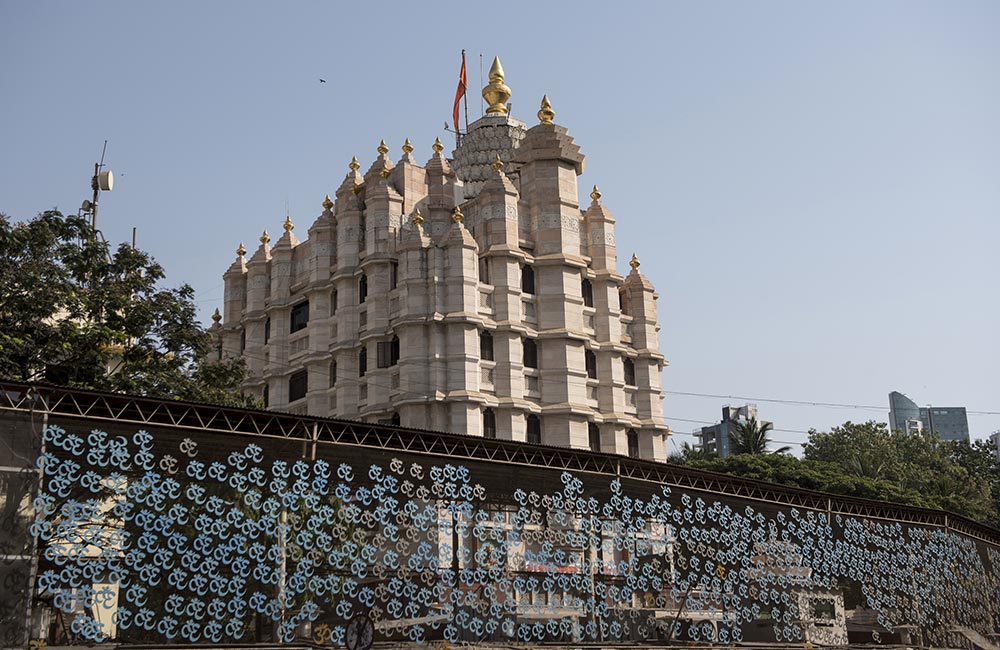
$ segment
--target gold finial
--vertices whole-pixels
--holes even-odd
[[[547,95],[543,95],[540,109],[537,114],[541,124],[552,124],[555,113],[549,100]]]
[[[285,231],[290,233],[294,229],[294,225],[290,219],[290,215],[286,215],[286,219],[283,225]]]
[[[629,263],[632,269],[637,271],[640,265],[640,262],[635,253],[633,253],[630,263]]]
[[[361,166],[356,157],[357,156],[353,156],[351,161],[349,165],[349,168],[354,172],[356,172],[360,167]]]
[[[243,242],[240,242],[239,246],[236,251],[236,254],[241,258],[245,256],[246,252],[245,246],[244,246]]]
[[[391,170],[387,164],[383,164],[382,168],[379,172],[379,176],[384,179],[386,179],[389,177]]]
[[[486,112],[489,114],[497,113],[502,115],[507,113],[507,108],[506,104],[511,95],[511,89],[504,84],[504,73],[498,57],[495,58],[489,72],[489,77],[490,83],[482,89],[482,95],[489,104]]]
[[[222,319],[222,317],[218,308],[215,308],[215,310],[212,316],[212,319],[216,325],[218,325]]]
[[[406,154],[410,154],[413,150],[413,147],[409,139],[407,137],[402,147],[402,151]]]
[[[591,198],[596,202],[603,196],[599,190],[597,185],[594,185],[591,193],[590,194]]]
[[[415,209],[412,219],[412,222],[416,227],[420,227],[424,221],[419,209]]]
[[[334,204],[329,195],[327,194],[322,204],[322,206],[325,210],[329,210],[333,208]]]
[[[383,138],[377,148],[377,152],[381,155],[387,154],[389,150]]]
[[[440,153],[444,148],[438,136],[435,141],[432,147],[435,153]]]
[[[452,215],[452,219],[454,223],[461,224],[465,217],[461,211],[459,206],[456,206],[453,211]]]
[[[504,163],[501,158],[499,153],[497,153],[494,161],[491,163],[491,167],[498,172],[502,170],[504,166]]]
[[[268,233],[266,229],[265,228],[262,235],[259,240],[262,244],[267,245],[270,241],[271,240]]]

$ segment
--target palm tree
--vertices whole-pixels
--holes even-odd
[[[768,452],[767,447],[771,441],[768,435],[773,429],[773,423],[769,422],[760,423],[753,417],[748,420],[742,420],[734,423],[729,433],[730,447],[730,454],[748,454],[787,453],[791,448],[787,446],[782,447],[772,452]]]

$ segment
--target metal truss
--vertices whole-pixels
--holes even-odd
[[[447,457],[456,460],[522,465],[540,469],[590,473],[654,483],[721,496],[837,514],[941,527],[1000,547],[1000,530],[947,512],[807,490],[669,464],[569,448],[544,446],[519,442],[353,421],[287,414],[281,412],[230,408],[205,404],[0,380],[0,410],[43,412],[62,417],[201,431],[205,433],[232,434],[364,447],[381,450]]]

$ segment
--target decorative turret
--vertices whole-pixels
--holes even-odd
[[[510,116],[506,102],[511,96],[511,89],[503,83],[505,76],[500,60],[496,57],[490,70],[490,82],[481,92],[489,104],[486,115],[471,124],[454,153],[454,167],[458,176],[464,182],[464,198],[469,199],[477,196],[482,185],[490,177],[492,164],[498,154],[505,164],[511,161],[526,131],[526,124]]]
[[[418,165],[412,155],[413,147],[408,137],[402,147],[403,155],[396,164],[389,177],[391,185],[401,193],[403,198],[402,214],[410,214],[418,203],[425,198],[427,189],[426,170]]]
[[[584,214],[585,242],[585,254],[591,257],[591,267],[598,272],[616,273],[615,218],[601,201],[602,195],[596,184],[590,194],[592,201]]]

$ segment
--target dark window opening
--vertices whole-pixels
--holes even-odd
[[[359,280],[359,303],[365,303],[368,293],[368,281],[366,275],[362,274]]]
[[[532,414],[527,416],[527,442],[531,444],[541,444],[541,425],[540,418],[536,415]]]
[[[581,283],[581,288],[584,305],[587,307],[594,307],[593,285],[590,280],[585,278]]]
[[[624,376],[625,384],[629,386],[636,386],[635,369],[634,362],[628,358],[623,359]]]
[[[329,386],[333,388],[336,384],[337,376],[337,362],[331,362],[329,370]]]
[[[399,338],[394,336],[390,341],[377,342],[377,367],[382,368],[386,368],[397,364],[400,356],[400,345]]]
[[[619,308],[622,314],[628,315],[628,311],[627,308],[625,295],[624,290],[620,289],[618,294],[619,298]]]
[[[521,292],[529,294],[535,294],[535,277],[533,269],[530,265],[521,265]]]
[[[262,398],[263,404],[265,408],[269,406],[269,387],[266,383],[263,388],[262,394]]]
[[[591,379],[597,379],[597,361],[596,354],[591,350],[585,350],[585,361],[587,376]]]
[[[242,354],[245,351],[246,347],[246,331],[242,329],[240,336],[240,350]]]
[[[290,334],[306,328],[309,320],[309,301],[303,301],[293,306],[291,310],[290,319]]]
[[[265,321],[264,328],[264,342],[266,345],[269,341],[271,333],[271,320],[268,316]]]
[[[589,446],[591,451],[596,452],[601,452],[601,439],[600,430],[597,424],[591,422],[588,425]]]
[[[482,360],[493,361],[494,359],[494,340],[491,332],[485,330],[480,332],[480,354]]]
[[[536,342],[532,339],[523,339],[523,357],[522,361],[525,368],[529,368],[538,369],[538,355]]]
[[[483,423],[483,437],[493,439],[497,438],[496,419],[496,415],[493,409],[488,408],[483,411],[482,421]]]
[[[359,353],[358,362],[359,373],[359,377],[365,376],[367,369],[367,351],[365,347],[363,347]]]
[[[367,239],[367,233],[366,216],[363,212],[360,219],[359,228],[359,238],[362,250],[366,249]]]
[[[489,262],[488,258],[484,257],[479,257],[479,279],[481,283],[490,284]]]
[[[397,288],[398,278],[398,262],[392,262],[390,266],[390,289],[394,289]]]
[[[338,294],[337,290],[333,290],[331,293],[330,304],[330,311],[331,315],[336,313],[337,310]]]
[[[639,458],[639,437],[637,432],[633,429],[629,429],[627,432],[627,442],[628,456],[634,458]]]
[[[293,402],[305,397],[308,390],[308,374],[306,370],[302,370],[293,374],[289,379],[289,402]]]
[[[400,416],[398,412],[393,412],[393,413],[390,419],[390,424],[397,427],[401,425],[401,420]]]

